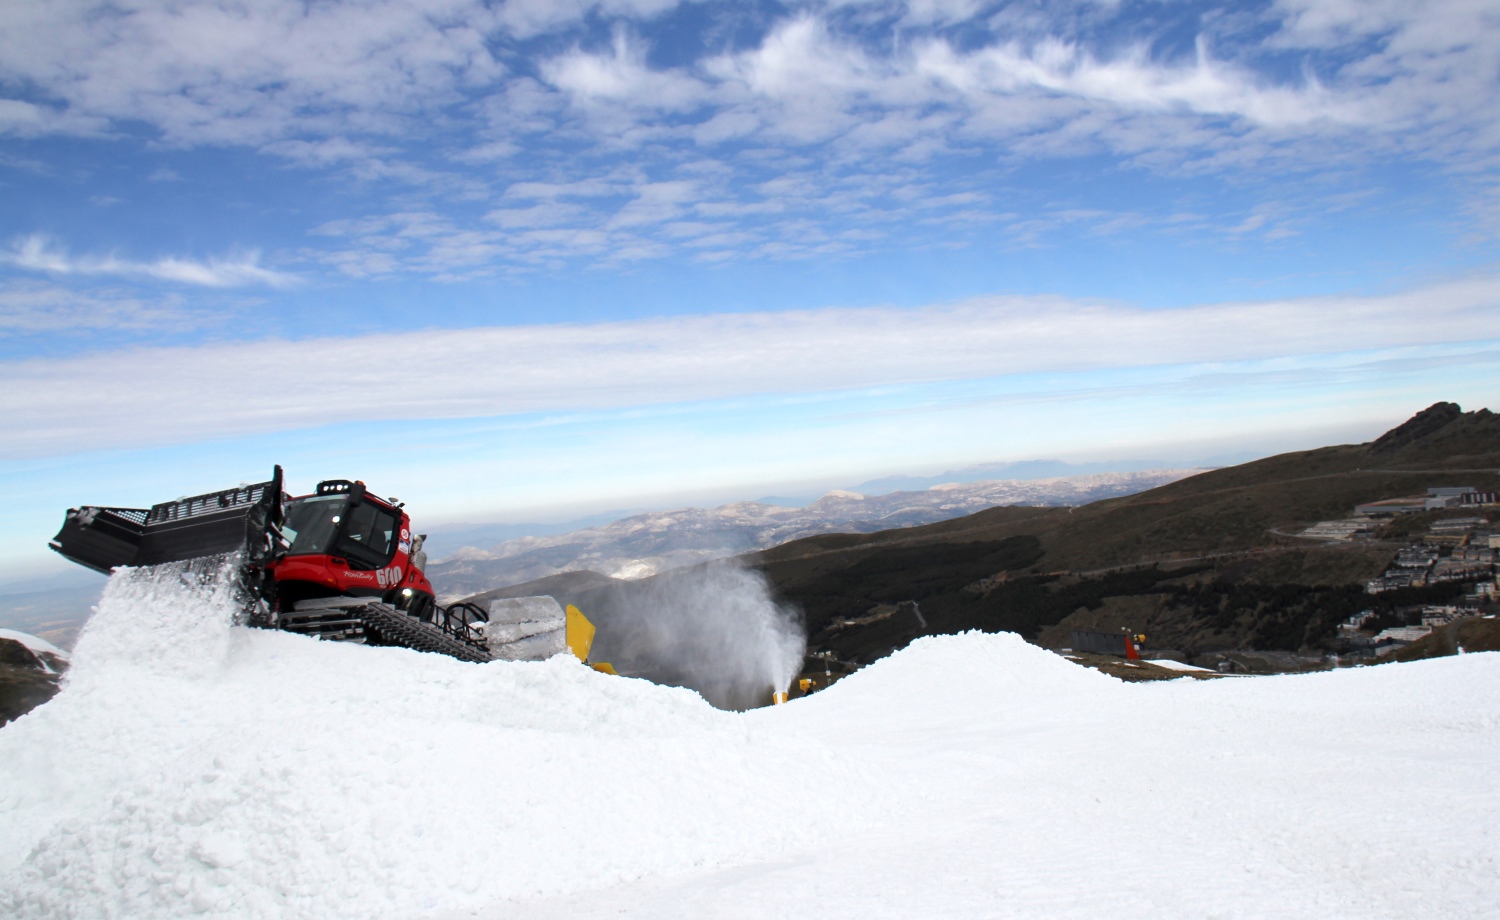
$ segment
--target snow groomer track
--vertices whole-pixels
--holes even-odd
[[[334,638],[344,641],[366,641],[371,635],[380,637],[385,644],[402,646],[420,651],[442,654],[464,661],[479,663],[490,661],[492,657],[481,639],[461,639],[432,623],[416,619],[407,613],[387,604],[342,597],[335,606],[312,606],[281,615],[280,624],[283,629],[324,638]]]

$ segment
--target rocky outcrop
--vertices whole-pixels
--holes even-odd
[[[1370,450],[1374,453],[1386,453],[1393,452],[1415,441],[1428,437],[1465,415],[1458,404],[1449,402],[1438,402],[1417,414],[1401,425],[1387,432],[1370,444]]]
[[[49,700],[57,693],[62,677],[68,666],[68,659],[66,653],[35,637],[0,629],[0,726],[9,723]]]

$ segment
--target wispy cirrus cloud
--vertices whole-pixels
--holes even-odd
[[[180,295],[151,299],[113,291],[79,292],[40,282],[11,282],[0,285],[0,335],[24,335],[82,331],[97,332],[137,331],[159,329],[169,326],[178,329],[205,325],[205,315],[188,309]]]
[[[708,217],[730,222],[714,234],[730,256],[781,258],[826,253],[834,238],[858,251],[853,230],[884,239],[887,227],[970,228],[997,223],[997,215],[970,207],[913,215],[984,183],[965,176],[978,163],[1067,162],[1089,154],[1164,176],[1264,177],[1422,161],[1469,175],[1500,164],[1500,127],[1488,114],[1500,98],[1493,76],[1500,63],[1500,27],[1484,4],[1447,0],[1416,6],[1393,1],[1279,0],[1249,12],[1235,5],[1000,4],[970,0],[820,0],[784,6],[655,0],[302,2],[275,0],[243,6],[196,0],[168,5],[71,1],[0,6],[0,136],[111,135],[145,128],[168,147],[238,146],[312,174],[334,173],[394,200],[390,213],[437,212],[460,244],[433,254],[413,237],[400,247],[325,251],[312,259],[364,274],[407,272],[451,279],[577,260],[604,264],[688,254],[658,227]],[[635,169],[604,194],[525,204],[524,187],[577,187],[624,164]],[[898,174],[929,201],[877,202]]]
[[[216,288],[251,286],[285,287],[297,283],[297,276],[266,268],[260,264],[258,252],[249,252],[231,257],[202,261],[176,257],[165,257],[150,261],[131,260],[113,256],[74,256],[52,239],[40,234],[34,234],[15,241],[9,251],[0,254],[0,261],[21,269],[58,276],[112,276],[149,279]]]
[[[1386,2],[1353,6],[1328,0],[1284,0],[1254,17],[1185,13],[1199,40],[1187,55],[1160,42],[1161,22],[1124,6],[1085,4],[1029,13],[972,2],[812,2],[781,18],[764,10],[752,17],[761,34],[726,50],[709,36],[672,34],[676,63],[652,64],[647,53],[660,30],[687,27],[666,17],[683,4],[670,0],[582,0],[566,3],[512,2],[494,9],[478,0],[306,4],[280,0],[234,9],[210,2],[127,7],[89,0],[8,7],[0,18],[0,74],[36,87],[39,97],[0,100],[0,122],[38,133],[103,130],[122,120],[144,121],[176,143],[273,144],[271,152],[317,161],[358,159],[353,137],[431,136],[422,116],[477,100],[505,98],[494,113],[514,128],[523,111],[556,126],[557,101],[539,103],[538,95],[558,94],[599,123],[629,127],[637,137],[684,135],[710,145],[748,138],[822,142],[910,110],[951,109],[920,129],[948,140],[1094,121],[1090,132],[1107,142],[1107,123],[1147,114],[1233,120],[1286,134],[1342,127],[1410,129],[1415,118],[1463,118],[1456,98],[1434,108],[1458,81],[1492,94],[1483,76],[1500,43],[1482,5],[1453,0],[1423,6]],[[545,85],[505,64],[491,43],[545,33],[580,38],[571,48],[532,60]],[[513,151],[514,135],[450,150],[450,158],[480,160]],[[1285,48],[1326,56],[1290,73],[1273,60]],[[590,51],[590,16],[615,25],[603,48]],[[729,8],[709,3],[710,21],[730,15]]]
[[[424,331],[346,338],[142,349],[77,358],[0,363],[0,453],[16,456],[51,455],[86,449],[159,445],[379,419],[477,418],[531,413],[595,411],[730,398],[756,399],[943,381],[981,380],[1028,374],[1071,374],[1309,356],[1500,340],[1500,278],[1486,277],[1388,295],[1222,304],[1158,311],[1050,297],[987,298],[915,309],[861,308],[681,317],[623,322]],[[370,361],[371,355],[399,355],[403,366],[423,368],[419,375],[394,373],[388,361]]]
[[[30,83],[64,113],[111,122],[133,118],[153,125],[171,142],[256,144],[310,132],[327,138],[350,128],[387,134],[425,104],[454,98],[460,87],[493,81],[505,68],[485,47],[485,37],[497,27],[496,17],[478,0],[436,0],[422,4],[397,0],[309,5],[293,0],[272,0],[243,7],[210,2],[123,5],[87,0],[52,3],[7,4],[0,16],[0,74]]]

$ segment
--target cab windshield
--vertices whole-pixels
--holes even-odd
[[[286,504],[282,529],[291,542],[287,555],[330,555],[345,558],[355,569],[374,569],[389,563],[397,547],[396,534],[398,519],[395,512],[367,500],[352,505],[348,495],[325,495],[298,499]]]
[[[352,563],[363,563],[369,566],[380,566],[389,561],[395,548],[394,536],[396,525],[396,519],[394,514],[367,501],[350,508],[341,527],[341,538],[336,545],[338,554],[349,557]]]
[[[282,529],[291,542],[288,555],[308,555],[329,553],[348,502],[347,495],[309,496],[286,504]]]

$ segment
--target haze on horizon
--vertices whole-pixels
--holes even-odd
[[[406,501],[421,522],[508,520],[662,503],[756,498],[783,486],[824,486],[1008,460],[1191,460],[1367,440],[1438,399],[1491,408],[1500,378],[1500,14],[1482,3],[1302,0],[1225,4],[833,0],[802,3],[605,0],[117,3],[21,0],[0,8],[0,470],[6,509],[0,578],[55,566],[44,546],[70,504],[144,504],[263,478],[280,462],[300,490],[325,477],[358,477]]]

